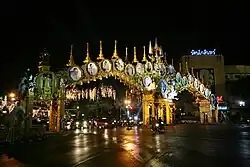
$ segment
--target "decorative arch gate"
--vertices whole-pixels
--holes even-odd
[[[152,117],[156,118],[160,117],[164,118],[167,124],[173,124],[175,108],[174,100],[179,92],[186,90],[190,91],[193,95],[197,97],[197,101],[200,105],[201,124],[205,122],[211,123],[213,122],[212,115],[213,104],[212,102],[214,97],[211,92],[199,79],[194,76],[193,71],[189,72],[187,62],[185,69],[181,69],[181,64],[178,73],[172,64],[168,64],[165,56],[163,53],[162,47],[158,46],[157,39],[153,47],[150,41],[149,44],[149,50],[146,54],[146,46],[143,47],[143,57],[140,62],[137,58],[137,54],[135,46],[134,49],[133,61],[128,61],[128,50],[126,47],[126,53],[124,59],[119,56],[117,50],[117,41],[115,41],[115,45],[113,55],[111,59],[106,59],[103,54],[102,42],[100,40],[100,52],[96,62],[92,60],[89,53],[89,46],[87,43],[87,50],[86,57],[81,66],[75,64],[72,52],[72,46],[71,46],[69,63],[67,65],[68,69],[54,73],[50,71],[48,60],[48,53],[44,53],[41,57],[41,61],[39,67],[39,73],[34,80],[34,88],[29,90],[29,94],[28,99],[45,100],[51,101],[50,114],[50,131],[59,131],[60,127],[60,118],[64,113],[65,87],[69,84],[78,84],[89,83],[98,79],[107,78],[112,76],[119,80],[128,86],[141,92],[142,94],[143,121],[144,125],[149,124]]]

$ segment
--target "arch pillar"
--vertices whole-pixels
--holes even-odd
[[[143,123],[144,125],[148,125],[150,124],[153,117],[155,117],[157,120],[160,116],[166,124],[171,124],[174,122],[175,108],[175,103],[172,102],[162,98],[156,99],[155,98],[152,92],[148,94],[143,94],[142,102],[143,106]]]
[[[143,107],[142,105],[143,117],[143,124],[145,125],[149,125],[151,122],[152,117],[156,116],[155,115],[154,97],[153,93],[149,92],[150,93],[145,94],[147,93],[143,94],[142,101]]]
[[[165,104],[160,102],[157,109],[158,111],[158,119],[160,116],[163,121],[164,118],[164,110],[163,110],[165,106],[163,105]]]
[[[172,102],[168,100],[161,98],[160,100],[159,98],[158,111],[158,116],[162,118],[162,119],[166,124],[170,124],[173,123],[174,118],[172,114],[174,113],[175,103]]]
[[[168,103],[169,108],[168,106],[169,114],[169,118],[170,116],[169,123],[169,124],[173,124],[175,119],[175,113],[176,109],[175,104],[171,99],[171,102]]]
[[[198,101],[199,105],[200,118],[200,122],[204,124],[210,124],[215,122],[213,118],[212,107],[209,100],[205,99],[200,100]]]

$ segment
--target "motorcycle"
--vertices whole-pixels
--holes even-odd
[[[164,133],[165,131],[164,123],[162,122],[159,123],[161,124],[157,123],[156,123],[154,127],[151,128],[153,129],[151,129],[154,134],[156,133],[161,134],[159,133]]]

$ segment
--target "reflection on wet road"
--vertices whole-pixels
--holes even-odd
[[[75,132],[67,136],[61,137],[53,137],[46,141],[17,146],[11,149],[10,153],[12,153],[14,158],[8,159],[4,154],[0,159],[0,166],[13,166],[9,163],[18,163],[24,166],[62,166],[75,166],[84,167],[99,166],[120,167],[127,166],[131,167],[150,166],[161,166],[165,165],[172,166],[191,166],[195,165],[204,166],[250,166],[250,132],[246,129],[240,129],[224,126],[226,125],[211,125],[207,126],[201,125],[179,125],[174,128],[170,126],[165,134],[156,135],[152,135],[150,130],[135,128],[132,130],[127,130],[123,128],[87,131],[87,130]]]

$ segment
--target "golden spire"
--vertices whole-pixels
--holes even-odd
[[[126,47],[125,57],[125,61],[128,61],[128,47]]]
[[[167,58],[166,53],[160,56],[164,58],[163,62],[167,64]]]
[[[147,62],[146,49],[145,45],[144,47],[143,45],[143,51],[144,49],[143,53],[143,57],[142,62]]]
[[[97,60],[103,60],[104,58],[102,45],[102,41],[100,41],[100,46],[99,57],[98,55]]]
[[[89,43],[87,43],[87,51],[85,60],[82,62],[86,63],[90,62],[89,48]]]
[[[70,66],[68,67],[73,66],[75,65],[73,55],[73,45],[71,45],[70,51],[70,55],[69,64],[68,62],[67,66]]]
[[[191,71],[191,75],[194,76],[194,68],[192,66]]]
[[[159,50],[158,41],[157,43],[157,38],[155,38],[155,44],[154,48],[156,51]]]
[[[164,55],[163,54],[163,50],[162,46],[160,46],[159,53],[160,56]]]
[[[134,54],[133,63],[137,63],[138,62],[136,54],[136,47],[134,47]]]
[[[189,74],[188,62],[185,62],[186,73]]]
[[[118,59],[119,57],[117,51],[117,40],[115,40],[115,44],[114,51],[112,58],[114,59]]]
[[[149,43],[149,54],[152,55],[153,53],[152,48],[152,44],[150,40]]]
[[[179,63],[179,71],[181,74],[182,70],[182,63]]]
[[[158,50],[155,50],[155,56],[157,60],[159,56],[158,54]]]

